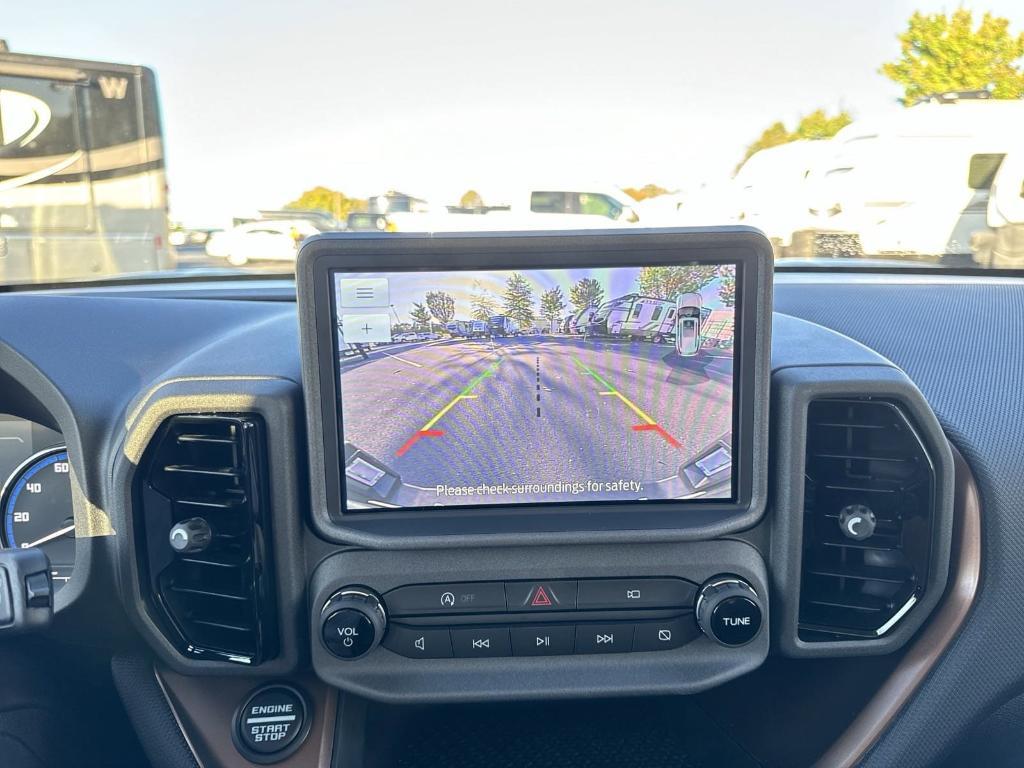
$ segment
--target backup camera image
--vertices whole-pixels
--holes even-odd
[[[347,509],[693,499],[731,499],[732,480],[736,264],[700,264],[670,266],[446,272],[332,273]]]

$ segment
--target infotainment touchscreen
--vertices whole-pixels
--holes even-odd
[[[737,306],[742,306],[738,263],[681,262],[668,265],[480,270],[366,272],[330,271],[336,375],[345,509],[565,504],[582,503],[735,500],[733,463],[736,404]]]

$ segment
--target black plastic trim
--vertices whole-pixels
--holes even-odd
[[[942,596],[948,578],[953,520],[953,492],[954,476],[952,452],[939,423],[919,390],[901,370],[889,365],[794,367],[776,371],[772,379],[773,413],[773,455],[775,487],[772,522],[771,573],[775,599],[774,642],[784,655],[795,657],[825,657],[887,654],[903,646],[919,629]],[[808,406],[813,399],[836,397],[875,398],[896,403],[905,410],[930,456],[935,468],[935,504],[932,522],[931,557],[927,587],[918,603],[886,634],[876,639],[809,642],[798,638],[802,556],[804,472]]]
[[[761,232],[745,226],[705,229],[557,232],[317,236],[305,242],[299,256],[297,270],[301,345],[309,438],[313,525],[319,534],[331,541],[383,548],[439,547],[452,545],[485,546],[621,541],[692,540],[723,535],[750,527],[763,516],[767,494],[767,436],[768,374],[771,338],[771,248]],[[738,478],[736,503],[688,502],[555,506],[474,507],[352,514],[343,513],[337,418],[337,399],[329,276],[333,269],[388,270],[494,268],[677,263],[695,261],[740,264],[741,293],[748,308],[738,307],[739,346],[749,351],[737,357],[739,390],[736,425]]]

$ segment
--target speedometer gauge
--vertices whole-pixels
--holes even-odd
[[[45,450],[32,456],[18,467],[4,485],[0,498],[0,537],[4,546],[11,548],[39,547],[47,554],[51,563],[54,589],[59,589],[70,579],[75,559],[74,523],[70,479],[70,467],[66,447],[62,446]]]

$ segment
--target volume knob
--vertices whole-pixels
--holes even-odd
[[[712,578],[701,588],[696,605],[696,616],[698,624],[704,633],[720,644],[733,647],[748,644],[758,635],[762,622],[762,608],[760,599],[751,585],[738,577],[724,575]]]
[[[333,594],[325,603],[321,612],[321,634],[323,642],[328,651],[338,658],[349,660],[360,658],[368,653],[379,644],[387,628],[387,616],[383,605],[378,596],[368,589],[360,587],[347,587]]]

